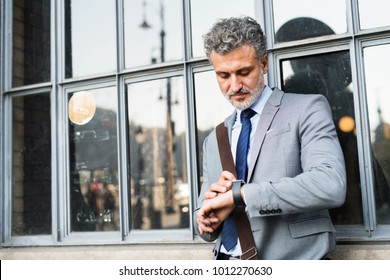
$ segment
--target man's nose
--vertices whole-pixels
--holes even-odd
[[[231,78],[231,91],[235,93],[240,91],[242,87],[242,83],[240,79],[239,78],[239,77],[233,75]]]

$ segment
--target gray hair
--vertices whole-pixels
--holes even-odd
[[[210,56],[213,51],[219,54],[225,54],[242,46],[247,45],[254,47],[258,59],[260,60],[266,52],[266,37],[263,33],[261,26],[251,17],[242,17],[236,18],[219,19],[203,37],[204,43],[204,49],[207,56],[210,60]]]

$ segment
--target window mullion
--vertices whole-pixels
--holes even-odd
[[[356,119],[358,147],[358,152],[360,165],[361,181],[362,201],[364,224],[366,230],[371,234],[371,231],[375,230],[376,224],[375,206],[374,185],[374,178],[372,162],[372,158],[369,128],[368,111],[368,107],[366,97],[366,93],[364,73],[363,48],[362,43],[356,39],[353,41],[352,56],[352,69],[357,71],[355,72],[356,78],[354,84],[355,92],[361,94],[355,94],[354,96],[356,104]]]

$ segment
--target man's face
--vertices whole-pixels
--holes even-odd
[[[251,46],[245,45],[226,54],[221,55],[214,52],[211,53],[210,58],[214,68],[219,86],[222,92],[235,108],[242,110],[248,108],[257,101],[264,87],[264,75],[268,69],[268,59],[266,55],[264,55],[260,62],[256,56],[255,49]]]

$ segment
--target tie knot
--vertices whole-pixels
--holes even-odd
[[[241,112],[241,120],[245,119],[249,119],[253,117],[256,113],[255,111],[250,108],[246,109]]]

